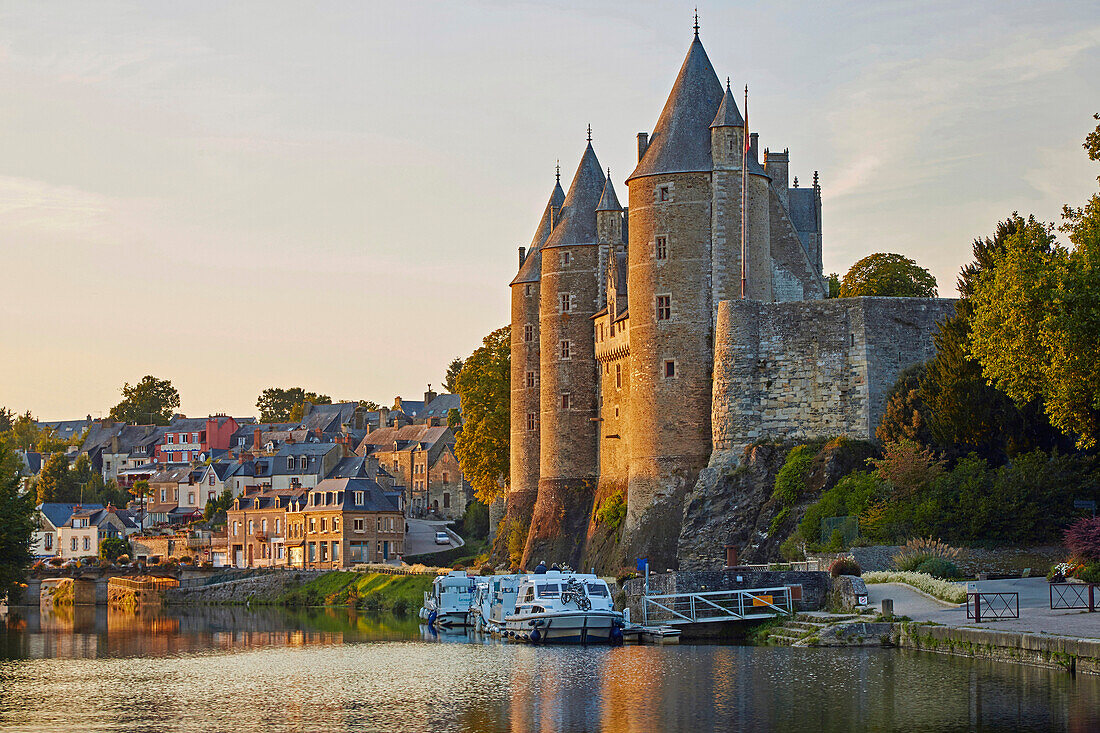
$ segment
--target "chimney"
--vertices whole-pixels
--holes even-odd
[[[637,137],[638,161],[640,162],[648,148],[649,142],[649,137],[647,132],[638,132]]]
[[[310,414],[313,406],[311,402],[307,401],[303,403],[302,418],[303,423],[306,417]]]
[[[758,149],[758,143],[759,133],[750,133],[750,156],[754,161],[759,162]]]
[[[258,427],[254,429],[254,435],[253,448],[258,452],[262,449],[262,434],[261,429]]]
[[[781,153],[773,152],[765,148],[764,155],[764,169],[771,178],[778,196],[785,207],[789,208],[788,182],[789,154],[786,149]]]
[[[319,443],[322,437],[323,437],[322,430],[319,426],[314,429],[315,434],[318,439]]]
[[[526,248],[521,245],[518,249],[518,254],[519,266],[522,267],[525,259],[526,252]]]
[[[434,399],[438,395],[431,388],[431,384],[428,384],[428,390],[424,394],[424,403],[426,408]]]
[[[360,403],[355,409],[353,415],[353,421],[354,429],[361,430],[364,428],[366,420],[366,411]]]
[[[379,417],[379,428],[384,428],[388,426],[389,414],[389,408],[382,406],[378,409]]]

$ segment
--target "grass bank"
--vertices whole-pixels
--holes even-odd
[[[414,613],[421,607],[424,592],[430,589],[434,575],[398,575],[344,571],[332,571],[305,582],[285,592],[274,601],[278,604],[297,607],[314,606],[345,606],[373,612],[387,612],[399,615]]]

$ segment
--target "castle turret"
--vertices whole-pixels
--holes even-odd
[[[596,211],[605,188],[605,176],[592,147],[590,138],[560,211],[560,220],[541,249],[540,302],[540,473],[537,499],[525,553],[526,565],[544,559],[578,566],[585,532],[589,520],[597,468],[596,453],[596,400],[594,343],[591,320],[597,309],[602,275],[599,268],[600,250]]]
[[[676,542],[684,495],[710,456],[710,376],[713,302],[710,284],[712,135],[709,128],[723,99],[723,88],[696,34],[639,164],[627,181],[629,189],[628,245],[628,289],[630,305],[630,459],[626,521],[623,537],[625,557],[648,557],[655,568],[675,567]]]
[[[540,356],[539,351],[539,311],[541,264],[541,249],[552,232],[554,215],[560,210],[565,198],[559,175],[529,247],[521,259],[520,270],[511,284],[511,368],[510,482],[506,503],[506,518],[517,520],[521,526],[529,525],[537,494],[539,471],[539,416],[540,408],[539,385]]]

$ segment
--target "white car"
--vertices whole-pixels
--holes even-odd
[[[444,531],[437,531],[435,534],[435,543],[438,545],[446,545],[451,543],[449,535]]]

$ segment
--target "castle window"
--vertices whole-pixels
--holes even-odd
[[[538,426],[538,421],[536,412],[527,412],[527,431],[533,431],[537,430]]]
[[[563,360],[567,360],[571,359],[571,342],[567,340],[562,340],[560,343],[560,358]]]
[[[675,377],[675,360],[666,360],[664,363],[664,378],[671,378]]]
[[[657,260],[667,260],[667,237],[663,236],[656,237],[655,256]]]
[[[560,263],[562,267],[569,265],[571,261],[571,255],[570,251],[566,250],[560,253]]]
[[[671,297],[668,295],[658,295],[656,301],[656,317],[658,321],[663,321],[670,320],[671,316]]]
[[[567,293],[563,293],[559,295],[560,307],[560,311],[563,313],[567,313],[571,311],[571,295]]]
[[[531,284],[526,284],[525,287],[525,296],[526,296],[530,297],[532,288],[531,289]]]
[[[533,324],[525,324],[523,334],[524,334],[523,338],[525,342],[530,342],[534,340],[534,329]]]
[[[658,189],[658,200],[662,202],[666,202],[670,200],[670,192],[668,186],[660,186]]]
[[[614,338],[616,330],[615,325],[613,321],[610,325],[610,336]]]
[[[618,418],[620,414],[620,409],[617,405],[615,408],[614,414],[616,418]]]
[[[621,364],[616,364],[615,373],[615,380],[617,389],[621,389],[622,385],[622,381]]]
[[[531,388],[535,386],[535,371],[526,371],[526,387]]]
[[[561,396],[561,405],[562,409],[572,409],[573,405],[573,398],[572,393],[563,393]]]

